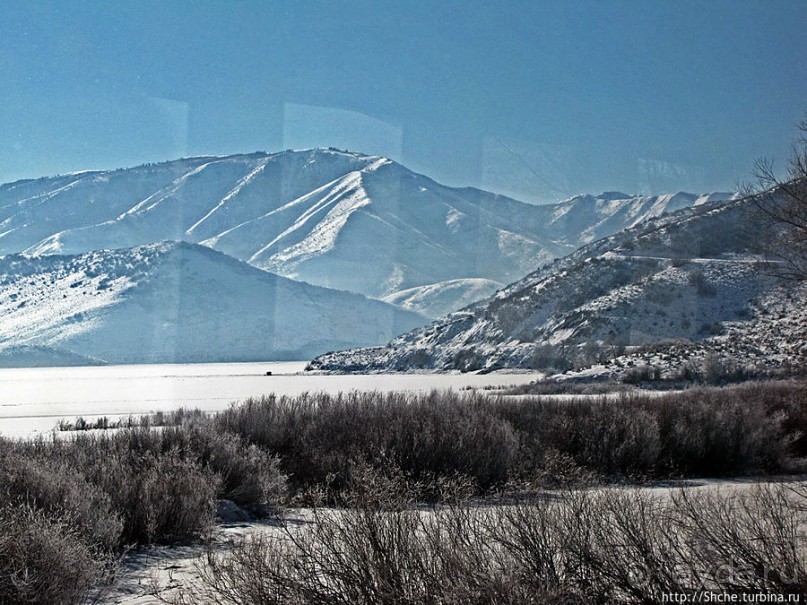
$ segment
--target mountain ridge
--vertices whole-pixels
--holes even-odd
[[[784,285],[769,271],[761,270],[766,260],[762,243],[772,226],[755,222],[754,201],[749,197],[719,204],[705,203],[654,219],[585,246],[499,290],[494,296],[397,338],[385,346],[328,354],[311,361],[313,370],[343,372],[434,370],[443,371],[490,371],[500,369],[547,369],[566,371],[608,361],[611,373],[623,373],[638,360],[628,358],[621,367],[614,360],[626,354],[665,341],[686,341],[674,357],[679,371],[689,355],[713,353],[730,356],[733,364],[804,364],[807,360],[807,347],[799,347],[799,340],[807,336],[807,317],[802,313],[805,290]],[[776,345],[786,352],[780,360],[773,350],[761,356],[754,349],[753,340],[745,337],[765,322],[771,306],[790,300],[788,310],[776,312],[789,320],[790,335]]]
[[[449,188],[380,156],[321,149],[195,157],[110,171],[92,171],[0,185],[0,254],[26,251],[38,255],[78,253],[146,244],[166,240],[182,240],[206,245],[266,270],[311,283],[383,299],[412,288],[423,288],[455,280],[483,279],[505,284],[587,242],[675,207],[675,196],[630,196],[618,200],[613,192],[595,196],[579,196],[554,205],[536,206],[476,188]],[[435,316],[445,308],[444,301],[438,307],[421,309]],[[698,204],[699,197],[691,195],[680,203]],[[467,302],[459,291],[455,309]]]

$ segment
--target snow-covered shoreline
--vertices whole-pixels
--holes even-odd
[[[61,418],[71,421],[80,416],[88,420],[106,416],[116,419],[185,407],[213,411],[225,409],[233,402],[264,395],[295,395],[304,392],[325,392],[334,393],[356,390],[401,391],[429,391],[433,389],[497,386],[501,387],[528,383],[541,377],[539,373],[501,374],[435,374],[313,375],[304,372],[306,361],[283,362],[214,364],[179,364],[44,368],[0,369],[0,435],[22,437],[46,434],[54,429]]]

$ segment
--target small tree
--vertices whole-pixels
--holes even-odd
[[[754,202],[762,216],[773,224],[774,237],[770,243],[769,252],[780,261],[780,270],[776,272],[786,279],[801,280],[807,279],[807,117],[799,123],[799,135],[794,145],[788,164],[787,176],[784,180],[777,177],[771,160],[757,160],[754,175],[757,183],[746,188],[746,193],[753,195]]]

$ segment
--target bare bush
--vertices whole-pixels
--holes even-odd
[[[329,483],[334,490],[347,485],[351,470],[357,463],[367,463],[380,468],[391,464],[416,478],[460,474],[472,477],[483,489],[506,480],[517,449],[517,440],[510,426],[489,409],[486,398],[477,395],[465,396],[450,392],[415,395],[396,393],[385,394],[365,393],[303,395],[292,398],[266,398],[248,401],[221,414],[215,421],[225,430],[233,432],[279,457],[282,469],[297,486]]]
[[[212,524],[214,518],[216,485],[209,473],[190,460],[184,460],[173,450],[168,454],[159,458],[145,457],[139,462],[144,469],[133,478],[131,491],[120,505],[124,512],[129,537],[139,543],[148,543],[156,541],[169,542],[190,539],[199,536],[201,532]]]
[[[755,488],[746,494],[694,494],[684,491],[671,497],[638,490],[571,491],[558,498],[549,497],[485,508],[471,503],[425,510],[413,507],[405,498],[364,504],[342,511],[316,509],[312,523],[302,528],[288,527],[284,536],[248,538],[226,553],[212,553],[200,563],[201,583],[185,592],[178,601],[224,603],[305,603],[370,604],[519,603],[660,602],[662,595],[697,590],[748,590],[805,595],[805,550],[799,532],[805,521],[804,500],[784,486]]]
[[[240,506],[260,516],[265,516],[280,508],[286,494],[286,478],[279,469],[279,459],[253,444],[249,444],[240,436],[218,430],[207,418],[201,420],[196,417],[189,427],[180,417],[179,426],[166,427],[160,435],[163,450],[170,449],[183,452],[215,475],[218,482],[217,496],[234,502]]]
[[[96,485],[89,482],[76,470],[63,461],[43,453],[12,451],[0,452],[0,505],[18,506],[25,505],[34,507],[64,521],[69,521],[97,549],[103,552],[112,552],[118,547],[123,527],[120,516],[114,509],[108,495]]]
[[[302,531],[289,528],[283,537],[258,537],[245,539],[227,553],[210,553],[201,564],[201,583],[180,597],[178,602],[249,603],[319,603],[324,604],[429,603],[529,603],[531,597],[519,587],[502,563],[499,545],[489,542],[484,511],[458,505],[425,511],[413,506],[406,486],[371,473],[364,476],[367,483],[357,490],[353,506],[344,510],[314,509],[312,523]]]
[[[80,531],[69,518],[37,509],[28,504],[0,506],[0,602],[9,605],[44,603],[51,605],[72,605],[86,596],[93,587],[105,578],[105,561],[88,543]]]
[[[546,452],[555,452],[571,458],[579,467],[606,477],[625,475],[639,477],[714,476],[787,471],[797,466],[807,453],[807,441],[803,436],[807,428],[804,406],[807,402],[807,391],[803,385],[772,383],[725,388],[702,388],[656,396],[625,392],[616,397],[579,398],[561,401],[548,397],[501,401],[495,404],[495,413],[511,425],[519,438],[518,468],[511,473],[527,479],[543,476]]]
[[[807,591],[807,572],[803,546],[804,502],[798,494],[780,486],[764,486],[759,486],[751,493],[722,498],[709,494],[694,498],[682,491],[675,495],[675,507],[690,547],[690,553],[703,571],[702,580],[708,585],[728,585],[735,589],[803,594]]]

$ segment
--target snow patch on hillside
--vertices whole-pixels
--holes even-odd
[[[198,227],[231,201],[248,185],[254,181],[255,177],[263,171],[271,158],[267,157],[256,166],[251,172],[241,179],[231,191],[215,206],[206,214],[185,232],[190,236]]]
[[[400,291],[382,298],[386,302],[420,313],[428,317],[435,318],[445,315],[455,310],[457,306],[464,307],[480,300],[487,298],[496,292],[503,284],[490,280],[472,278],[446,281],[408,289]]]
[[[334,248],[339,234],[353,212],[372,203],[362,185],[362,172],[354,172],[345,176],[332,186],[327,186],[313,195],[293,202],[281,210],[285,210],[294,205],[304,204],[319,193],[327,191],[326,195],[312,205],[286,230],[250,258],[249,263],[275,266],[292,261],[297,262],[313,256],[326,253]],[[277,246],[279,242],[290,239],[306,230],[305,234],[300,241],[271,256],[268,262],[260,262],[267,251]],[[312,220],[315,216],[320,220]]]

